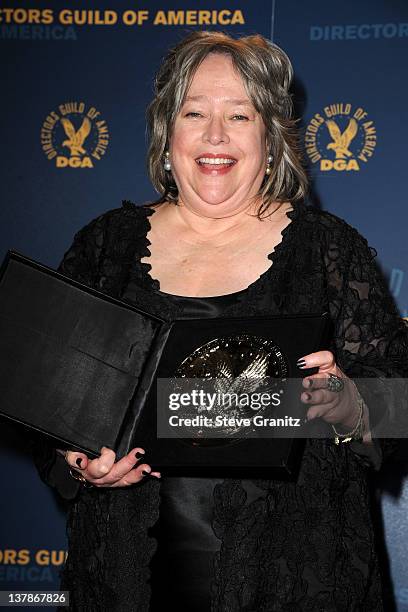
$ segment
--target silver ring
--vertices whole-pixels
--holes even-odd
[[[338,393],[341,392],[344,388],[344,382],[341,378],[336,375],[330,373],[329,376],[327,384],[327,389],[330,391]]]

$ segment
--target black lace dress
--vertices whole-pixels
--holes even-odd
[[[372,446],[356,442],[336,446],[332,439],[307,440],[297,483],[286,483],[275,480],[201,479],[151,479],[126,489],[83,488],[70,478],[63,459],[43,443],[33,445],[34,457],[42,478],[71,501],[68,519],[69,552],[60,587],[71,592],[71,609],[80,611],[147,612],[159,593],[169,599],[176,579],[176,593],[186,599],[177,603],[180,610],[291,612],[378,611],[383,609],[380,578],[370,508],[366,472],[377,467],[394,446],[391,440],[376,441]],[[329,311],[336,330],[332,349],[339,365],[350,377],[407,377],[407,332],[373,260],[375,256],[359,233],[334,215],[298,204],[288,215],[292,221],[283,232],[282,242],[269,257],[273,265],[244,291],[226,297],[218,316],[307,313]],[[160,284],[149,276],[149,265],[139,261],[149,254],[147,236],[152,209],[125,202],[122,208],[104,213],[78,233],[60,268],[62,272],[111,295],[132,301],[170,320],[178,316],[187,305],[160,291]],[[370,418],[377,418],[366,389],[359,387],[370,409]],[[172,572],[164,573],[172,554],[178,557]],[[214,305],[201,303],[200,307],[213,312]],[[188,588],[196,573],[197,588]],[[176,529],[171,533],[165,529],[166,521]],[[390,398],[394,410],[399,398]],[[184,574],[187,586],[181,585]]]

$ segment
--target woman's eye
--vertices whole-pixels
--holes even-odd
[[[192,118],[200,117],[201,115],[200,113],[196,112],[187,112],[185,115],[185,117],[194,117]]]
[[[234,115],[232,118],[237,120],[242,121],[248,120],[248,117],[244,115],[236,114],[238,115]]]

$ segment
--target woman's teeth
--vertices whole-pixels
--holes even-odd
[[[213,165],[226,164],[230,164],[235,163],[235,159],[223,158],[200,158],[196,160],[199,164],[208,164]]]

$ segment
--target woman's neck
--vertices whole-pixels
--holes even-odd
[[[256,214],[257,208],[251,206],[225,217],[208,217],[198,214],[183,203],[176,205],[167,202],[163,207],[163,227],[172,228],[177,234],[179,240],[191,245],[210,244],[216,247],[222,247],[241,240],[243,235],[249,234],[253,235],[253,231],[259,231],[259,220]],[[265,225],[278,222],[290,207],[287,203],[281,205],[277,203],[270,209],[277,212],[264,218]]]

